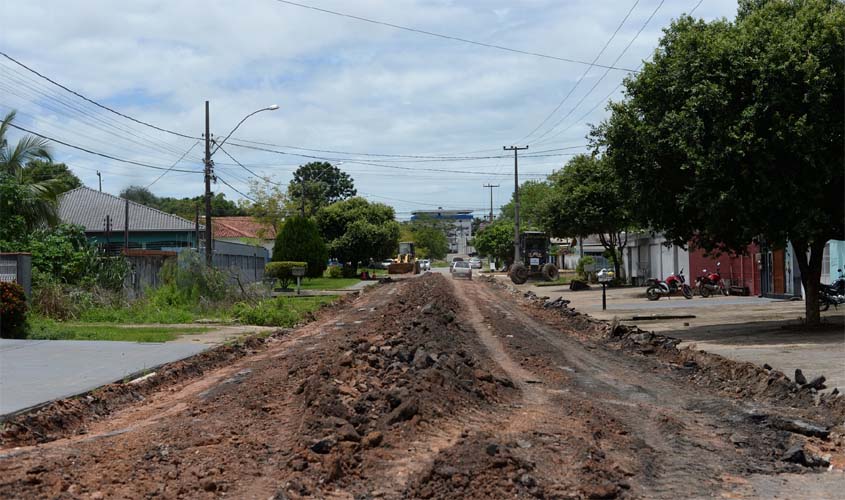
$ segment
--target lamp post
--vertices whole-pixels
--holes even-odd
[[[276,110],[280,107],[276,104],[263,108],[259,109],[248,114],[242,119],[238,123],[220,143],[217,143],[216,148],[212,152],[211,147],[209,107],[209,101],[205,101],[205,154],[204,158],[205,196],[205,242],[206,264],[211,268],[213,260],[213,239],[211,213],[211,183],[213,176],[212,168],[213,164],[211,157],[232,135],[248,118],[262,111],[272,111]]]

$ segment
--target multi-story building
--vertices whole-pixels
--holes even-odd
[[[472,210],[448,210],[438,209],[436,210],[422,210],[412,212],[412,220],[426,219],[431,219],[443,221],[448,223],[446,234],[449,245],[449,254],[467,255],[474,254],[475,250],[470,244],[472,237],[472,223],[473,219]]]

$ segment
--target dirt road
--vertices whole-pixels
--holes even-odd
[[[616,498],[773,497],[834,498],[845,488],[841,400],[817,405],[809,391],[772,391],[771,386],[786,386],[780,375],[758,390],[756,386],[732,392],[729,382],[749,369],[725,363],[721,379],[708,366],[670,361],[683,354],[666,347],[632,349],[602,333],[608,328],[539,307],[482,281],[454,282],[437,274],[382,286],[323,314],[311,324],[272,338],[237,359],[184,372],[194,376],[138,388],[134,402],[109,406],[109,412],[78,412],[75,419],[51,419],[48,413],[5,425],[0,452],[0,497],[115,498],[161,497],[166,498]],[[801,455],[784,453],[796,444],[803,445]],[[796,422],[796,418],[819,423],[818,429]]]

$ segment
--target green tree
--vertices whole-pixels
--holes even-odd
[[[359,264],[371,260],[380,260],[397,254],[400,231],[399,223],[394,220],[395,216],[392,207],[379,203],[371,203],[359,196],[345,200],[336,202],[319,210],[316,215],[316,221],[321,233],[329,245],[330,255],[346,263],[353,263],[353,268]]]
[[[307,262],[306,277],[321,277],[327,266],[328,256],[328,249],[315,222],[309,218],[294,216],[287,219],[282,226],[276,238],[272,257],[272,261],[288,261]]]
[[[35,159],[27,163],[21,170],[21,178],[24,183],[35,183],[55,179],[56,189],[61,193],[83,186],[81,181],[69,168],[65,163],[55,163],[41,159]]]
[[[473,239],[471,244],[477,251],[481,255],[492,256],[496,259],[507,263],[511,263],[513,259],[514,244],[513,240],[514,234],[514,225],[512,220],[505,218],[499,218],[479,231]]]
[[[120,197],[153,208],[188,219],[193,220],[196,214],[196,209],[199,205],[201,218],[204,214],[205,199],[203,195],[190,198],[158,197],[145,187],[132,184],[120,192]],[[225,194],[221,193],[211,193],[212,217],[248,215],[246,211],[234,201],[226,199]]]
[[[742,252],[752,239],[776,246],[793,242],[806,294],[806,318],[809,323],[819,322],[818,293],[824,245],[829,239],[845,239],[845,209],[841,200],[845,187],[843,148],[845,77],[845,3],[831,0],[789,0],[766,2],[747,0],[740,4],[740,16],[735,21],[719,20],[709,22],[683,17],[667,28],[651,63],[646,63],[639,74],[626,80],[626,100],[611,105],[612,116],[592,132],[597,148],[603,149],[621,181],[636,196],[639,223],[663,232],[676,244],[694,243],[706,249]]]
[[[10,111],[0,123],[0,175],[11,178],[10,182],[17,183],[21,191],[16,197],[16,204],[6,203],[0,218],[12,218],[30,231],[43,226],[54,226],[59,223],[58,210],[58,195],[60,191],[60,184],[54,179],[31,181],[24,178],[24,167],[27,163],[38,160],[51,161],[48,141],[37,136],[23,135],[13,147],[8,141],[8,134],[17,113]]]
[[[550,181],[529,180],[521,184],[519,192],[520,198],[520,228],[523,230],[538,230],[542,227],[541,222],[541,218],[543,214],[543,203],[550,194],[552,190]],[[512,197],[509,202],[501,207],[501,216],[513,220],[514,218],[514,202]]]
[[[302,211],[313,216],[320,208],[345,199],[355,196],[357,192],[352,178],[337,167],[327,162],[312,162],[301,166],[294,172],[293,178],[288,187],[288,196],[290,200],[290,211]]]
[[[550,235],[558,237],[585,237],[592,234],[596,234],[613,263],[616,276],[620,277],[622,252],[627,242],[627,235],[632,225],[631,212],[631,202],[628,190],[621,184],[613,169],[602,159],[588,155],[576,155],[562,169],[551,176],[554,184],[547,199],[542,202],[540,222],[542,226]]]
[[[131,185],[121,191],[119,195],[120,197],[149,207],[158,208],[160,205],[160,199],[147,188],[139,185]]]
[[[419,258],[442,259],[446,257],[449,249],[448,238],[447,240],[446,233],[450,225],[448,222],[432,217],[418,217],[402,225],[401,241],[411,241],[415,243],[415,252]]]
[[[286,194],[280,187],[278,183],[269,178],[255,179],[254,178],[249,180],[249,191],[250,197],[255,201],[249,202],[242,202],[241,207],[247,213],[261,222],[272,226],[277,235],[288,213],[287,207],[289,200]]]

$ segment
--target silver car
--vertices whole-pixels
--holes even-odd
[[[423,271],[429,271],[431,268],[431,264],[429,259],[423,259],[419,261],[420,265],[420,270]]]
[[[452,277],[455,278],[462,277],[471,280],[472,278],[472,268],[469,262],[462,261],[458,261],[453,263],[452,272]]]
[[[476,269],[482,269],[482,262],[480,258],[476,257],[472,257],[469,261],[471,268]]]

